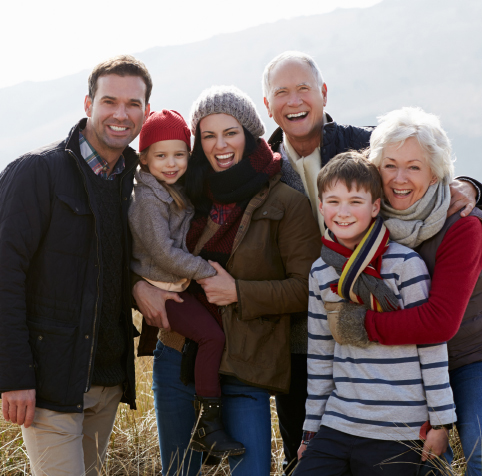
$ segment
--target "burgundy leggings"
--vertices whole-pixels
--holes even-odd
[[[217,321],[201,303],[192,295],[187,292],[182,292],[178,294],[185,302],[179,303],[172,300],[166,300],[166,310],[170,326],[172,330],[198,343],[198,350],[195,365],[195,388],[197,396],[208,397],[221,397],[221,390],[218,373],[225,342],[225,336]]]

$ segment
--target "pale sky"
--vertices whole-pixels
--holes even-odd
[[[191,43],[223,33],[238,31],[262,24],[293,17],[326,13],[338,8],[370,7],[383,0],[257,0],[240,0],[229,2],[225,0],[136,0],[118,0],[114,2],[102,0],[85,0],[78,2],[66,0],[18,0],[6,2],[2,7],[2,26],[0,30],[0,43],[2,47],[2,73],[0,77],[0,89],[25,81],[44,81],[76,73],[84,69],[90,69],[99,62],[113,55],[124,53],[136,54],[152,47]]]

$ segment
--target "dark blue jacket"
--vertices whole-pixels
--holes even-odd
[[[334,122],[331,116],[326,113],[327,121],[323,128],[323,142],[320,151],[322,162],[321,166],[327,165],[328,161],[338,154],[352,149],[357,150],[365,149],[369,146],[370,136],[375,127],[360,127],[348,125],[342,125]],[[283,131],[279,126],[271,136],[268,142],[274,152],[278,152],[279,146],[283,140]]]
[[[374,126],[362,127],[338,124],[334,121],[330,115],[326,113],[327,121],[323,128],[323,142],[320,151],[323,166],[327,164],[329,160],[338,154],[345,152],[351,149],[357,150],[361,150],[369,147],[370,137],[372,132],[375,128]],[[279,126],[269,138],[268,142],[274,152],[278,152],[279,146],[283,140],[283,131]],[[482,184],[475,179],[467,176],[460,176],[455,179],[468,180],[479,190],[479,199],[476,204],[477,207],[482,208]]]
[[[35,388],[37,407],[66,412],[83,412],[83,394],[90,389],[102,303],[102,269],[99,216],[81,160],[78,133],[87,124],[84,118],[70,133],[66,140],[52,144],[24,155],[7,166],[0,176],[0,392]],[[137,162],[137,154],[128,147],[124,152],[127,167],[121,178],[122,214],[124,239],[123,288],[123,303],[121,319],[125,320],[128,331],[128,354],[125,361],[128,378],[124,391],[123,400],[135,408],[135,388],[133,334],[129,269],[130,241],[127,220],[127,209],[133,185],[133,175]]]

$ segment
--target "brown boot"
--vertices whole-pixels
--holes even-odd
[[[240,455],[245,452],[244,446],[230,437],[225,431],[221,416],[221,409],[222,405],[221,398],[205,397],[196,396],[194,402],[194,406],[196,413],[197,424],[194,428],[191,440],[190,446],[193,450],[201,452],[207,452],[215,456],[223,456]]]

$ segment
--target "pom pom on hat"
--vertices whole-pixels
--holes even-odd
[[[190,138],[191,136],[189,128],[185,120],[177,111],[164,109],[156,112],[152,111],[144,124],[141,130],[139,138],[139,151],[141,152],[154,143],[166,140],[180,140],[186,143],[189,151],[191,149]]]
[[[194,103],[191,109],[191,130],[194,135],[198,124],[201,119],[211,114],[220,113],[228,114],[232,116],[253,135],[256,140],[265,133],[264,125],[258,114],[255,106],[253,102],[247,95],[237,88],[233,86],[214,86],[204,90]]]

